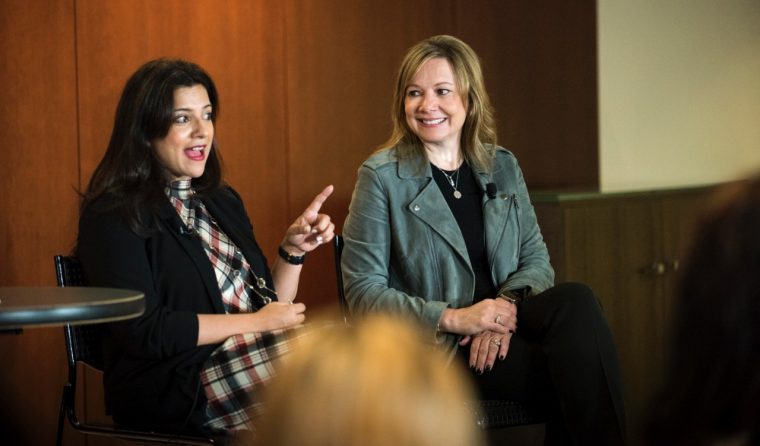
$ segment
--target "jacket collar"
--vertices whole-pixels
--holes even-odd
[[[417,155],[416,157],[396,158],[398,165],[398,174],[401,179],[424,178],[432,178],[432,169],[429,161],[426,157]],[[490,182],[492,175],[482,171],[472,169],[482,191],[486,191],[486,184]],[[393,156],[397,156],[398,149],[411,150],[411,146],[405,145],[393,149]]]
[[[421,220],[442,237],[466,264],[471,266],[468,252],[456,220],[453,216],[440,190],[432,177],[432,168],[426,157],[414,157],[410,158],[397,158],[398,168],[398,175],[401,180],[409,180],[418,182],[421,186],[419,192],[407,205],[407,211]],[[490,198],[485,192],[487,184],[493,181],[494,175],[486,172],[473,170],[477,183],[483,192],[482,201],[485,247],[491,264],[504,232],[506,220],[512,207],[510,202],[499,197]]]

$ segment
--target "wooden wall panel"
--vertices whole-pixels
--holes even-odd
[[[287,0],[287,94],[290,215],[295,217],[320,189],[329,183],[335,185],[335,192],[324,208],[336,222],[336,230],[341,231],[356,178],[356,171],[363,160],[391,134],[390,107],[395,76],[403,54],[411,46],[429,35],[453,32],[453,1],[415,1],[393,0],[381,2],[332,1],[327,9],[324,2]],[[306,303],[335,304],[337,297],[331,250],[323,248],[313,253],[305,266],[300,296]]]
[[[596,1],[567,2],[560,0],[537,2],[490,0],[471,1],[457,0],[456,16],[458,36],[469,43],[482,59],[489,93],[496,109],[500,143],[517,154],[529,188],[579,187],[595,189],[599,186],[596,23]]]
[[[0,91],[0,131],[4,147],[0,171],[0,246],[3,254],[0,270],[0,286],[38,286],[55,285],[52,255],[70,250],[77,217],[75,188],[78,181],[74,48],[73,1],[47,2],[4,1],[0,10],[0,76],[3,85]],[[26,329],[21,335],[0,335],[0,444],[50,444],[54,442],[58,400],[63,382],[65,358],[61,328]]]

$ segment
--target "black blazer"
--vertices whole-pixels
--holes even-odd
[[[149,236],[139,236],[130,230],[123,218],[115,212],[100,213],[93,210],[97,204],[87,207],[80,219],[77,253],[91,285],[139,290],[146,294],[146,310],[144,316],[127,321],[109,324],[111,337],[106,342],[106,364],[104,378],[106,409],[121,424],[171,431],[187,425],[189,432],[199,431],[204,420],[205,396],[200,381],[200,372],[204,362],[219,344],[197,347],[198,329],[197,314],[224,313],[220,290],[211,264],[198,238],[186,230],[177,213],[167,200],[159,215],[159,231]],[[243,253],[258,277],[265,277],[269,287],[274,289],[266,260],[254,237],[252,226],[239,195],[228,186],[207,194],[203,201],[222,229]]]

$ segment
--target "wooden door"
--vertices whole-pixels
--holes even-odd
[[[658,272],[650,268],[660,256],[657,240],[659,236],[659,209],[647,198],[631,198],[578,203],[567,207],[564,212],[566,257],[564,262],[565,274],[563,280],[583,282],[592,287],[599,298],[618,347],[623,377],[627,413],[630,425],[637,425],[658,375],[663,353],[660,341],[662,333],[661,283]]]
[[[703,205],[705,199],[710,189],[706,188],[662,197],[660,205],[663,218],[663,235],[662,240],[663,260],[668,272],[663,278],[665,282],[663,299],[664,315],[669,327],[672,316],[672,307],[677,290],[677,286],[680,270],[688,253]]]

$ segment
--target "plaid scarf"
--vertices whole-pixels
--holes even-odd
[[[291,336],[295,330],[280,330],[266,333],[246,333],[230,337],[214,351],[204,364],[201,377],[207,399],[206,414],[208,427],[224,431],[252,429],[249,416],[261,414],[261,402],[253,391],[255,387],[268,381],[274,376],[274,361],[291,350]],[[198,237],[214,269],[225,310],[227,314],[254,312],[277,298],[272,284],[256,274],[239,249],[220,228],[208,211],[202,201],[195,196],[190,180],[180,180],[172,183],[166,191],[170,201],[188,230]]]

